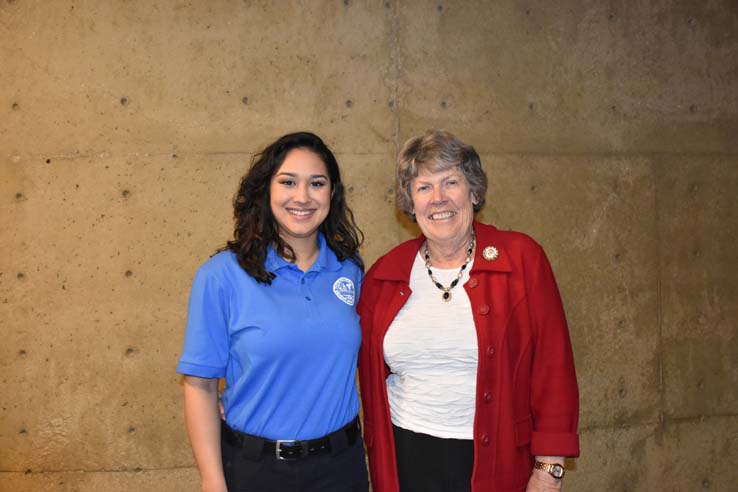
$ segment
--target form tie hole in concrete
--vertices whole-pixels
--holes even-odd
[[[130,270],[128,270],[124,272],[125,277],[129,278],[133,276],[133,272]]]
[[[179,156],[175,153],[174,155],[173,153],[171,157],[174,159],[177,159],[178,157]]]
[[[245,97],[242,97],[241,101],[244,105],[248,105],[249,104],[249,100],[248,96],[243,96]]]
[[[17,279],[20,280],[24,280],[25,278],[25,274],[22,272],[18,272],[16,276]]]
[[[126,189],[121,192],[121,196],[125,199],[129,198],[131,194],[131,192],[130,191]]]
[[[125,96],[120,99],[120,104],[124,106],[127,106],[129,103],[129,99]]]
[[[22,349],[18,351],[18,356],[22,358],[24,358],[28,355],[27,354],[26,350]]]
[[[621,329],[625,328],[626,323],[625,320],[620,319],[617,323],[618,328]]]
[[[437,5],[436,9],[439,13],[443,12],[444,8],[445,7],[441,4]]]
[[[127,356],[131,356],[137,352],[137,349],[134,347],[128,347],[125,352],[126,357]]]
[[[697,27],[698,23],[697,19],[694,17],[690,17],[687,19],[687,23],[690,28],[693,29]]]
[[[448,106],[448,105],[447,101],[443,100],[440,102],[440,106],[442,109],[446,109]]]
[[[615,21],[616,17],[617,16],[613,13],[610,13],[608,16],[608,21],[612,22]]]
[[[695,183],[694,183],[690,185],[689,189],[690,193],[695,194],[696,194],[699,189],[699,186]]]
[[[707,479],[703,479],[702,484],[701,484],[704,489],[709,489],[711,484],[709,480]]]
[[[351,99],[347,99],[345,102],[345,106],[348,108],[351,108],[353,105],[353,101]]]
[[[11,107],[12,110],[17,111],[20,109],[20,105],[17,103],[13,103]]]
[[[47,158],[45,162],[48,164],[52,164],[50,163],[52,162],[50,158]]]
[[[689,109],[690,113],[696,113],[697,109],[697,106],[694,104],[693,104],[689,106]]]
[[[625,388],[622,387],[618,389],[618,394],[620,398],[625,398],[626,394],[627,396],[627,391]]]
[[[129,433],[134,433],[136,432],[136,428],[134,427],[129,427],[128,430]]]
[[[19,432],[20,435],[28,435],[28,433],[27,429],[23,428],[21,428]]]
[[[531,112],[535,112],[536,108],[536,106],[535,102],[529,102],[528,105],[528,110]]]
[[[18,201],[22,201],[25,197],[22,192],[17,192],[15,196],[15,199]]]
[[[699,248],[695,248],[692,253],[693,257],[698,258],[701,256],[701,251]]]
[[[538,185],[534,184],[530,186],[530,190],[533,194],[534,193],[537,191],[537,186]]]
[[[615,262],[618,263],[620,263],[622,260],[622,254],[620,253],[615,253],[613,257]]]
[[[697,384],[698,389],[700,390],[704,390],[705,384],[703,380],[699,380]]]
[[[394,101],[390,100],[388,103],[388,107],[393,108],[394,106]]]
[[[350,4],[350,0],[343,0],[344,7],[345,6],[349,6]]]

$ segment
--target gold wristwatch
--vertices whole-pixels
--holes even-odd
[[[565,467],[557,463],[544,463],[536,460],[534,464],[534,469],[539,469],[550,474],[554,478],[559,480],[563,478],[565,474]]]

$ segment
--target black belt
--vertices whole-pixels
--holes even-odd
[[[252,457],[267,455],[275,456],[278,460],[295,460],[306,456],[339,452],[353,445],[357,440],[360,434],[359,421],[357,417],[345,426],[323,437],[310,440],[280,440],[274,441],[237,431],[228,426],[225,421],[221,421],[221,427],[222,439],[234,446],[242,448],[246,453]]]

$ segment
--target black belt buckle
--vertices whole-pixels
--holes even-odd
[[[275,451],[276,459],[279,460],[290,461],[295,460],[301,457],[302,453],[303,446],[296,440],[277,440],[275,443]],[[288,456],[283,456],[281,451],[286,451],[291,454]],[[282,445],[284,444],[288,444],[283,449]]]

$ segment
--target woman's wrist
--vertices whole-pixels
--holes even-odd
[[[219,478],[206,479],[202,478],[201,489],[202,492],[227,492],[227,487],[224,479],[222,476]]]
[[[543,481],[552,484],[561,482],[565,474],[565,458],[562,456],[535,456],[533,473]]]

